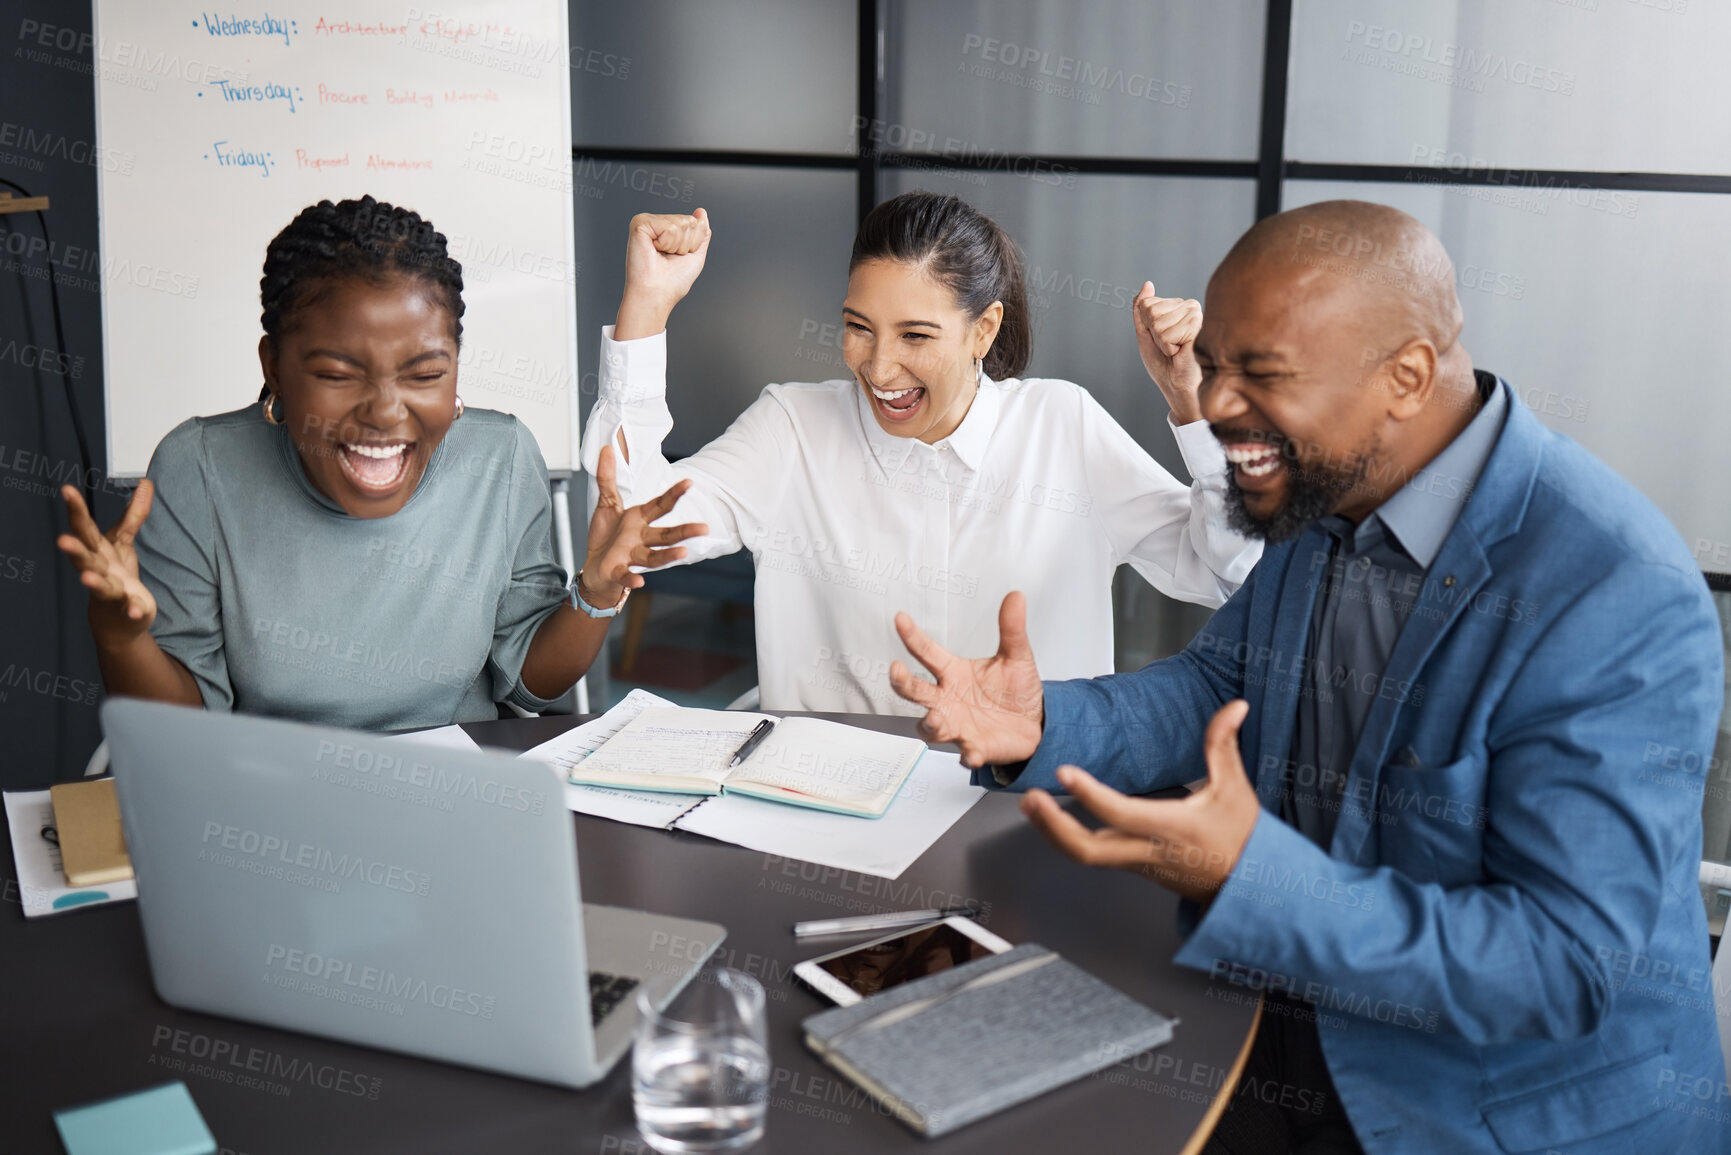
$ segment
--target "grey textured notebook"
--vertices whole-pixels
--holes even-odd
[[[855,1005],[822,1012],[805,1020],[806,1044],[922,1134],[933,1138],[1169,1041],[1176,1023],[1131,999],[1043,947],[1031,943],[884,991]]]

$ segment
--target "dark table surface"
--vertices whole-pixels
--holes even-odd
[[[574,814],[584,899],[715,921],[729,928],[717,961],[759,977],[767,991],[773,1075],[766,1135],[756,1152],[1179,1152],[1194,1149],[1212,1103],[1227,1096],[1255,1020],[1255,995],[1170,963],[1178,946],[1173,895],[1128,873],[1085,869],[1059,856],[1019,814],[1014,796],[986,796],[896,881],[789,860],[687,834],[662,832]],[[168,1007],[152,990],[135,903],[122,903],[25,921],[13,881],[0,917],[0,1153],[59,1153],[51,1111],[177,1079],[185,1081],[224,1153],[247,1155],[360,1152],[573,1152],[630,1155],[647,1152],[633,1125],[627,1058],[598,1086],[578,1092]],[[792,976],[794,964],[854,939],[794,940],[790,925],[800,919],[926,907],[964,900],[988,905],[984,925],[1011,942],[1039,941],[1154,1009],[1182,1019],[1172,1043],[934,1142],[923,1141],[803,1048],[800,1020],[829,1005]],[[482,744],[524,750],[583,720],[568,715],[465,725]],[[857,725],[911,734],[909,718],[830,715]]]

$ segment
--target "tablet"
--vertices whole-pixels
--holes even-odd
[[[970,918],[958,916],[896,932],[895,934],[796,964],[794,974],[839,1005],[848,1006],[889,987],[1011,949],[1011,944],[988,931]]]

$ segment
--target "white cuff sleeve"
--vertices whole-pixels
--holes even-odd
[[[666,332],[624,342],[613,340],[614,326],[608,325],[602,328],[601,353],[599,365],[599,399],[621,404],[664,396],[666,376]]]
[[[1211,431],[1207,420],[1199,420],[1181,425],[1173,423],[1169,414],[1168,419],[1185,465],[1193,481],[1223,473],[1227,464],[1222,447]]]

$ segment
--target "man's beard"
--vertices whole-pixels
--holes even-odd
[[[1368,473],[1374,453],[1357,454],[1352,468],[1337,470],[1322,466],[1301,468],[1290,451],[1290,442],[1281,441],[1282,467],[1289,473],[1286,497],[1273,512],[1265,516],[1253,515],[1247,507],[1244,493],[1237,482],[1235,469],[1228,469],[1226,492],[1226,511],[1229,526],[1242,535],[1261,539],[1271,544],[1295,538],[1314,522],[1333,513],[1347,495],[1358,488]]]

